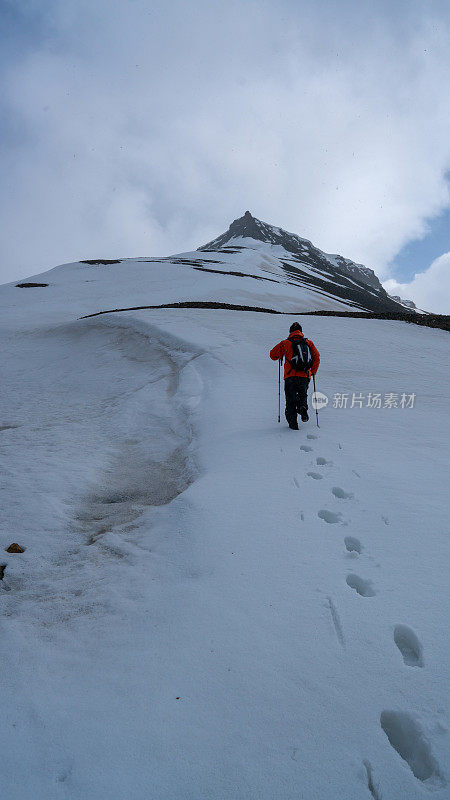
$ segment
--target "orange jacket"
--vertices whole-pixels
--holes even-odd
[[[292,369],[289,362],[293,355],[293,350],[290,339],[305,338],[303,333],[295,329],[289,336],[287,340],[284,340],[277,344],[270,352],[270,358],[275,361],[281,359],[284,355],[285,360],[284,365],[284,378],[293,377],[311,377],[311,373],[315,375],[318,369],[320,361],[320,355],[312,341],[308,339],[304,340],[309,344],[312,360],[312,366],[308,373]]]

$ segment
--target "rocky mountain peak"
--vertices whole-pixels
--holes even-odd
[[[227,231],[212,241],[198,248],[199,251],[215,250],[233,246],[233,239],[246,238],[266,242],[270,245],[279,245],[300,260],[304,264],[321,268],[326,267],[333,272],[345,275],[354,279],[363,284],[384,292],[380,282],[373,270],[344,257],[339,255],[332,255],[325,253],[313,245],[310,241],[276,226],[270,225],[256,218],[247,210],[244,215],[234,220],[230,225]]]

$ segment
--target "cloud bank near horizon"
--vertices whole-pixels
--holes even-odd
[[[4,222],[0,281],[26,276],[62,262],[98,256],[164,255],[194,248],[218,235],[248,208],[259,218],[305,236],[326,252],[338,252],[375,269],[383,280],[393,279],[389,265],[404,243],[426,234],[428,220],[449,206],[450,102],[446,88],[450,65],[450,15],[444,3],[398,2],[393,10],[387,3],[344,2],[338,7],[322,0],[299,3],[292,0],[233,0],[223,5],[216,0],[172,1],[119,0],[113,6],[105,0],[28,1],[21,5],[7,1],[6,34],[9,42],[0,58],[3,85],[0,207]],[[443,255],[443,266],[432,265],[422,278],[402,285],[419,306],[437,311],[445,302],[450,308],[450,271]]]
[[[424,272],[415,274],[412,281],[405,283],[399,283],[394,279],[390,279],[384,282],[384,287],[389,294],[398,295],[406,299],[415,297],[420,298],[420,308],[427,311],[431,310],[441,314],[450,314],[450,298],[447,288],[449,283],[450,269],[450,252],[448,252],[433,261],[429,268]]]

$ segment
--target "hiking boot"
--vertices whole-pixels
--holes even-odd
[[[293,423],[289,423],[289,428],[293,430],[299,430],[298,423],[296,422],[291,422]]]
[[[306,408],[302,408],[300,411],[301,418],[303,422],[305,422],[309,421],[309,416]]]

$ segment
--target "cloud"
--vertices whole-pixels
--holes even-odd
[[[19,48],[3,61],[3,149],[0,155],[0,205],[6,233],[0,261],[4,281],[78,258],[166,254],[193,248],[221,233],[233,218],[249,208],[256,216],[308,237],[324,250],[343,254],[372,267],[387,279],[389,262],[406,242],[425,233],[427,219],[440,212],[450,201],[445,174],[450,165],[450,102],[445,88],[450,64],[450,17],[440,3],[398,2],[393,9],[385,3],[342,2],[337,15],[334,3],[258,0],[145,2],[141,0],[42,2],[27,1],[15,29],[27,31]]]
[[[404,299],[412,299],[419,308],[437,313],[450,314],[450,252],[446,252],[431,263],[429,268],[421,273],[417,273],[411,282],[402,284],[393,279],[387,280],[383,285],[389,294],[399,295]]]

